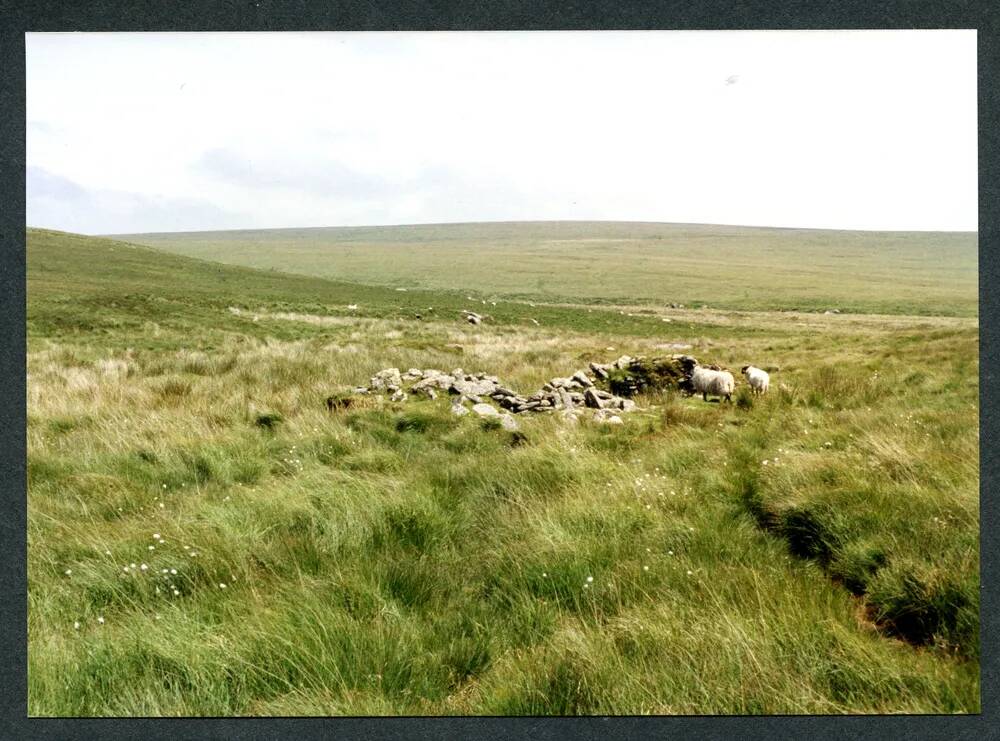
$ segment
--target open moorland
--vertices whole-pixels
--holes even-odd
[[[833,233],[644,225],[562,225],[423,228],[277,231],[132,236],[155,247],[31,228],[27,230],[29,709],[30,715],[193,715],[942,713],[979,712],[979,378],[975,235],[888,235]],[[456,417],[449,399],[350,394],[383,368],[483,371],[521,393],[620,355],[667,356],[678,351],[736,371],[747,362],[771,369],[771,390],[757,397],[740,383],[732,403],[712,403],[668,389],[641,392],[619,426],[555,414],[518,414],[516,432],[471,413]],[[327,409],[329,395],[350,396],[348,408]],[[479,326],[463,321],[463,309],[485,315]]]
[[[226,263],[390,287],[467,290],[480,299],[508,298],[568,303],[708,306],[736,310],[846,310],[854,312],[975,316],[977,312],[977,237],[975,233],[905,232],[866,232],[624,222],[506,222],[498,223],[230,231],[122,235],[120,239],[194,257]]]

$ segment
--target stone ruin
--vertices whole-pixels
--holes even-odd
[[[447,373],[436,369],[412,369],[402,372],[397,368],[384,369],[372,376],[369,385],[352,389],[355,394],[387,394],[392,402],[404,402],[411,396],[436,399],[441,392],[453,397],[452,412],[457,415],[475,413],[482,417],[498,417],[501,425],[510,430],[518,429],[513,415],[527,413],[550,413],[558,411],[575,419],[584,409],[592,409],[594,421],[622,425],[621,414],[634,411],[638,406],[630,397],[642,391],[669,388],[690,391],[690,369],[695,361],[690,356],[682,355],[649,359],[625,355],[608,364],[589,363],[589,372],[578,370],[568,377],[554,377],[533,394],[522,395],[505,385],[498,377],[484,373],[466,373],[459,367]]]

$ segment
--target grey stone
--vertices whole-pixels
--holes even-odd
[[[407,400],[407,394],[401,390],[396,390],[389,399],[393,402],[401,402]]]
[[[603,407],[603,403],[601,399],[593,388],[588,388],[584,394],[584,399],[586,406],[593,408],[600,409]]]
[[[600,378],[604,379],[608,376],[608,371],[614,368],[614,364],[604,364],[593,362],[588,364],[591,371]]]
[[[439,373],[438,375],[426,376],[421,380],[413,384],[411,388],[412,391],[418,392],[426,388],[437,388],[443,390],[448,390],[454,382],[454,378],[449,375]]]
[[[584,387],[592,387],[594,384],[587,376],[583,371],[578,371],[573,374],[572,378]]]
[[[565,422],[571,424],[577,424],[578,422],[579,413],[571,409],[564,409],[560,414],[560,418]]]
[[[610,409],[601,409],[594,412],[593,420],[598,423],[615,424],[622,424],[623,420]]]
[[[462,405],[461,403],[451,405],[451,413],[456,416],[463,416],[469,414],[469,409]]]
[[[483,403],[479,403],[472,406],[472,411],[482,417],[498,416],[499,414],[496,408],[489,404]]]
[[[519,427],[518,423],[512,415],[508,413],[500,414],[500,421],[503,428],[509,431],[516,431]]]
[[[377,372],[370,380],[370,387],[374,390],[385,390],[393,387],[397,389],[402,385],[402,380],[400,372],[397,368],[390,368]]]
[[[496,387],[493,382],[485,380],[454,380],[449,389],[452,393],[469,395],[486,396],[490,395],[496,392]]]

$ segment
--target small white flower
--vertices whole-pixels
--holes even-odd
[[[123,566],[123,571],[127,573],[129,571],[129,567],[125,566],[124,568]]]
[[[649,567],[648,565],[644,565],[643,567],[643,571],[649,571]]]
[[[68,576],[72,574],[72,570],[70,569],[66,569],[64,573]]]
[[[105,553],[105,555],[110,556],[112,555],[110,551],[108,550],[106,550]]]
[[[161,537],[162,536],[158,533],[155,533],[154,532],[153,537],[155,540],[159,540]]]
[[[165,574],[169,573],[169,570],[165,568],[164,567],[161,571],[161,573]]]
[[[187,545],[185,545],[183,546],[184,550],[188,550],[191,548]]]
[[[74,629],[79,630],[80,628],[80,623],[79,621],[75,621],[74,624]]]
[[[587,582],[590,583],[591,583],[595,580],[594,579],[592,576],[588,576],[587,578]]]
[[[224,589],[226,588],[226,584],[224,583],[220,583],[219,586],[220,589]]]
[[[166,489],[167,488],[167,484],[165,482],[162,486],[163,489]]]
[[[547,572],[543,572],[542,575],[544,577],[548,577]]]
[[[98,623],[103,625],[105,622],[105,620],[103,616],[98,616],[97,621]]]
[[[770,461],[766,459],[762,461],[762,465],[767,466],[769,462]]]
[[[160,502],[159,505],[160,508],[164,508],[165,507],[164,503]]]
[[[694,573],[690,570],[686,571],[687,575],[691,575]]]
[[[588,583],[584,583],[586,584],[583,584],[583,588],[585,589],[589,588],[590,585]]]
[[[170,574],[175,575],[177,574],[177,570],[172,568],[171,570],[170,568]]]
[[[130,565],[130,569],[134,569],[133,570],[137,568],[137,566],[135,563],[131,563]]]
[[[155,546],[151,545],[149,545],[148,548],[149,551],[151,551],[155,550]]]
[[[672,550],[668,550],[668,555],[674,555],[674,552]]]
[[[177,596],[180,594],[179,590],[175,589],[173,589],[173,593],[176,597]]]
[[[144,564],[141,564],[140,568],[142,571],[146,571],[148,568],[147,564],[143,563]]]

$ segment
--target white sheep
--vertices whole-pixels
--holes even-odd
[[[727,371],[708,368],[695,364],[691,376],[691,384],[695,393],[703,393],[703,400],[707,401],[708,394],[722,397],[727,401],[731,401],[731,396],[734,390],[735,382],[731,373]]]
[[[753,393],[758,394],[762,394],[767,392],[769,385],[769,374],[765,371],[752,365],[742,366],[741,371],[746,378],[749,385]]]

